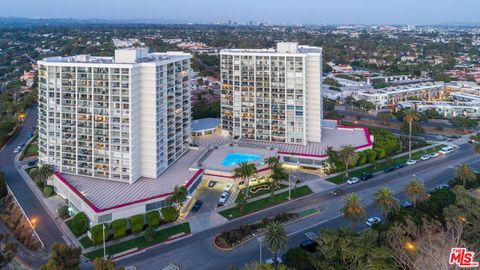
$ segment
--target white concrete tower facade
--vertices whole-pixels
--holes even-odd
[[[191,140],[191,88],[189,79],[191,59],[191,55],[179,52],[149,53],[147,47],[116,50],[115,57],[94,57],[86,55],[47,58],[39,62],[39,157],[41,162],[53,165],[60,172],[132,183],[141,177],[155,178],[188,151]]]
[[[222,91],[221,95],[222,133],[236,138],[279,142],[305,145],[309,142],[321,142],[322,100],[321,86],[322,68],[322,49],[317,47],[301,46],[292,42],[278,43],[276,49],[233,49],[221,51],[221,71]]]

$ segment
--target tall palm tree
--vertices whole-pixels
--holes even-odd
[[[373,194],[374,200],[374,205],[382,211],[384,219],[386,220],[388,213],[391,211],[397,210],[399,207],[399,203],[398,199],[394,197],[392,190],[386,187],[382,187],[377,191]]]
[[[44,182],[50,178],[53,174],[55,170],[54,169],[51,165],[47,164],[42,164],[39,168],[39,173],[40,179]]]
[[[271,181],[271,199],[273,200],[275,189],[277,188],[281,181],[288,179],[289,175],[282,166],[276,166],[274,167],[273,168],[272,173],[270,177]]]
[[[458,165],[457,166],[455,170],[455,177],[461,180],[463,184],[464,188],[465,187],[467,182],[471,182],[476,180],[477,177],[475,173],[471,167],[466,163],[463,163],[463,162]]]
[[[328,162],[330,163],[334,163],[337,159],[338,161],[338,156],[336,151],[334,150],[332,146],[327,146],[324,151],[327,154],[328,158]]]
[[[414,122],[419,120],[420,118],[420,116],[418,112],[414,110],[410,109],[407,109],[403,111],[403,119],[409,126],[409,159],[411,159],[412,141],[412,126]]]
[[[267,227],[266,229],[264,241],[265,246],[272,252],[273,256],[274,269],[277,269],[278,265],[277,256],[278,258],[278,253],[287,248],[288,237],[281,223],[277,221],[272,221]]]
[[[344,206],[342,207],[341,211],[344,215],[346,219],[350,220],[352,224],[352,230],[355,230],[355,225],[357,221],[360,221],[365,219],[366,214],[365,209],[358,194],[354,193],[349,193],[343,198],[343,202]]]
[[[178,212],[183,206],[183,204],[187,198],[188,194],[188,193],[187,189],[183,186],[180,186],[176,185],[172,193],[168,199],[170,203],[172,203],[176,205]]]
[[[265,161],[272,170],[280,166],[281,165],[279,159],[277,157],[273,156],[266,158]]]
[[[355,147],[349,144],[350,145],[343,145],[338,152],[338,157],[341,159],[345,166],[345,176],[348,177],[348,172],[349,166],[354,166],[359,157],[358,153],[356,151]]]
[[[404,191],[410,198],[413,204],[416,205],[418,201],[419,202],[424,200],[425,199],[427,194],[426,191],[425,187],[423,183],[416,179],[412,179],[411,181],[404,186]]]
[[[253,175],[257,174],[257,169],[254,163],[242,162],[241,162],[238,167],[234,169],[234,177],[236,178],[240,178],[243,180],[242,181],[246,182],[246,187],[244,192],[246,193],[246,197],[248,197],[249,193],[249,183],[250,179]]]

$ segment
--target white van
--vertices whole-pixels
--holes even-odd
[[[454,151],[454,148],[451,146],[445,146],[447,147],[443,147],[439,152],[439,153],[444,155],[450,153]]]

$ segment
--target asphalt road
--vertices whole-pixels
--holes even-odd
[[[251,241],[231,251],[221,251],[212,246],[213,237],[223,231],[281,213],[290,212],[308,207],[317,208],[321,211],[320,214],[295,222],[286,226],[286,230],[289,235],[289,247],[295,247],[302,241],[307,239],[304,233],[310,231],[317,233],[321,227],[333,227],[350,226],[349,222],[341,216],[339,210],[341,206],[341,196],[334,197],[327,192],[318,193],[241,218],[211,229],[197,233],[191,236],[172,243],[161,245],[130,257],[119,260],[119,264],[126,266],[133,265],[141,269],[158,269],[167,265],[172,262],[178,265],[183,269],[226,269],[230,266],[242,266],[248,262],[259,260],[259,245],[257,241]],[[372,205],[372,194],[381,186],[386,186],[395,191],[399,199],[405,199],[402,189],[403,185],[415,176],[424,181],[425,185],[430,189],[439,184],[448,182],[453,176],[453,168],[460,162],[467,162],[476,168],[480,168],[480,157],[474,155],[470,145],[462,145],[457,151],[445,156],[440,156],[432,160],[420,162],[415,165],[406,167],[386,174],[381,174],[366,182],[362,182],[354,185],[343,185],[339,187],[348,192],[357,192],[367,207],[367,216],[380,215]],[[267,250],[263,249],[263,260],[271,257]],[[359,229],[365,228],[365,224],[359,224]]]
[[[20,144],[28,141],[28,137],[29,129],[37,124],[37,108],[33,107],[27,116],[23,125],[15,137],[10,140],[7,144],[0,152],[0,169],[5,175],[6,181],[21,205],[27,215],[30,219],[34,217],[38,220],[36,230],[39,236],[45,245],[46,247],[48,251],[54,242],[64,242],[62,234],[55,223],[44,208],[20,175],[15,167],[14,160],[16,154],[13,153],[15,147]]]

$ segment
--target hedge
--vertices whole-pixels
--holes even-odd
[[[378,153],[372,150],[366,150],[367,158],[367,159],[369,163],[372,163],[376,160],[377,154]]]
[[[118,239],[126,236],[127,230],[127,221],[128,220],[124,219],[113,220],[112,225],[113,235],[114,239]]]
[[[139,214],[129,217],[128,220],[130,225],[131,233],[134,234],[141,233],[139,232],[143,231],[144,226],[145,218],[143,214]]]
[[[94,244],[94,245],[98,245],[102,243],[103,243],[103,235],[102,230],[103,224],[98,224],[94,226],[90,229],[91,237],[91,239]],[[109,235],[108,226],[106,226],[105,231],[105,239],[108,240]]]
[[[377,154],[377,159],[381,159],[385,158],[386,154],[386,151],[384,149],[380,148],[374,148],[374,150]]]
[[[150,228],[151,227],[157,227],[160,223],[160,213],[157,211],[150,211],[152,212],[147,212],[146,215],[147,222]]]
[[[71,225],[69,226],[72,231],[74,235],[79,236],[87,232],[88,228],[88,224],[89,222],[87,217],[83,212],[79,212],[81,213],[76,214],[69,223]]]
[[[358,153],[359,156],[358,161],[358,165],[364,165],[366,163],[367,159],[367,154],[363,151]]]
[[[43,190],[43,192],[44,196],[48,198],[49,197],[53,194],[53,188],[50,186],[45,186]]]
[[[63,219],[67,218],[68,216],[69,218],[69,213],[68,206],[66,205],[59,207],[57,211],[59,217]]]
[[[161,211],[163,217],[165,222],[172,222],[176,220],[177,218],[177,211],[175,207],[165,207],[167,208],[162,208]]]

